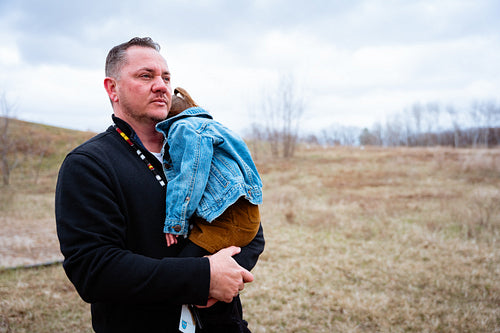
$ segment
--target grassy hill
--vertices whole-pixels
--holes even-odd
[[[8,157],[11,162],[18,160],[17,170],[13,170],[12,175],[14,184],[18,186],[29,183],[25,181],[24,177],[29,177],[33,178],[33,169],[38,169],[44,173],[40,178],[47,177],[46,172],[57,170],[65,155],[70,149],[89,138],[95,134],[91,132],[78,131],[40,124],[14,119],[9,119],[8,131],[9,143],[13,146]],[[2,130],[5,119],[0,117],[0,123]]]
[[[256,280],[242,292],[245,315],[253,332],[494,332],[500,330],[500,244],[500,150],[429,148],[406,149],[301,147],[292,160],[273,159],[260,149],[257,161],[264,183],[264,202],[261,208],[267,248],[253,272]],[[22,253],[26,257],[38,256],[38,243],[44,243],[57,254],[57,242],[51,232],[31,232],[41,226],[53,231],[53,193],[57,169],[65,153],[92,134],[27,124],[37,129],[38,137],[49,137],[55,149],[46,157],[37,182],[33,183],[29,167],[22,167],[17,171],[9,188],[1,187],[0,226],[11,231],[0,230],[0,255]],[[34,269],[0,272],[0,332],[90,332],[89,307],[80,300],[59,265]]]
[[[77,131],[11,119],[9,125],[9,131],[10,141],[14,148],[7,157],[12,167],[8,187],[0,183],[0,267],[7,267],[49,261],[60,258],[55,232],[54,217],[54,192],[58,170],[67,152],[95,134],[94,133]]]

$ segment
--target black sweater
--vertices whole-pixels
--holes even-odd
[[[184,244],[182,240],[176,245],[167,247],[163,231],[165,212],[165,187],[161,186],[153,173],[112,125],[108,130],[91,139],[68,154],[60,169],[56,192],[56,213],[57,231],[64,260],[64,268],[68,277],[75,286],[82,299],[91,304],[93,328],[97,332],[177,332],[181,304],[206,304],[210,282],[210,266],[207,258],[175,258]],[[235,257],[239,264],[248,269],[253,268],[264,248],[264,239],[261,227],[256,238]],[[145,149],[141,149],[143,153],[166,182],[160,162]],[[130,138],[135,137],[132,129],[120,119],[113,117],[115,122]]]

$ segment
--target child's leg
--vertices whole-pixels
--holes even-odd
[[[236,333],[251,333],[247,326],[248,324],[242,317],[242,308],[239,296],[236,296],[231,303],[218,302],[209,308],[203,309],[198,309],[201,321],[203,322],[203,329],[199,332],[206,333],[217,333],[221,332]]]
[[[221,249],[232,245],[239,246],[245,246],[254,238],[258,231],[260,224],[260,215],[258,210],[258,206],[253,205],[243,198],[240,198],[236,203],[231,206],[218,218],[211,223],[207,222],[199,218],[192,219],[194,223],[187,246],[181,251],[180,257],[209,255],[209,249],[213,253]],[[231,303],[217,302],[211,308],[197,309],[203,328],[200,332],[209,333],[209,332],[250,333],[247,322],[243,319],[241,302],[239,296],[236,296]]]
[[[242,308],[239,296],[236,296],[231,303],[218,302],[211,307],[202,309],[194,308],[198,313],[198,317],[203,327],[199,332],[206,333],[216,332],[233,333],[250,333],[247,327],[247,322],[242,317]],[[188,240],[185,247],[177,257],[200,257],[210,254],[208,251]]]
[[[194,243],[212,253],[216,252],[223,248],[231,246],[237,246],[242,247],[247,245],[253,240],[259,229],[260,223],[260,213],[257,205],[253,205],[242,197],[230,206],[218,217],[210,223],[198,217],[192,218],[193,226],[189,238]]]

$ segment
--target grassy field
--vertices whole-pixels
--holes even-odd
[[[258,166],[265,185],[265,199],[261,209],[267,248],[253,272],[257,279],[242,292],[245,315],[253,332],[500,332],[500,150],[429,148],[405,149],[302,147],[292,160],[272,160],[259,151]],[[34,269],[5,270],[0,272],[0,332],[90,332],[89,306],[80,300],[58,264]],[[47,253],[58,254],[53,217],[53,194],[57,166],[63,155],[54,153],[47,161],[36,184],[26,183],[26,170],[17,172],[10,188],[0,187],[0,217],[1,221],[0,266],[9,266],[4,261],[15,262],[15,254],[29,258],[42,249]],[[66,149],[89,134],[79,133],[64,139],[60,149]],[[37,233],[37,227],[48,231]]]

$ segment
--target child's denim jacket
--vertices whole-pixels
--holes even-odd
[[[162,151],[164,171],[168,181],[166,197],[166,215],[164,232],[173,234],[186,235],[189,229],[188,219],[195,213],[207,221],[211,222],[242,196],[255,205],[262,203],[262,182],[245,142],[235,133],[213,119],[209,113],[200,107],[194,107],[185,110],[180,114],[157,124],[156,129],[165,135],[166,140]]]

